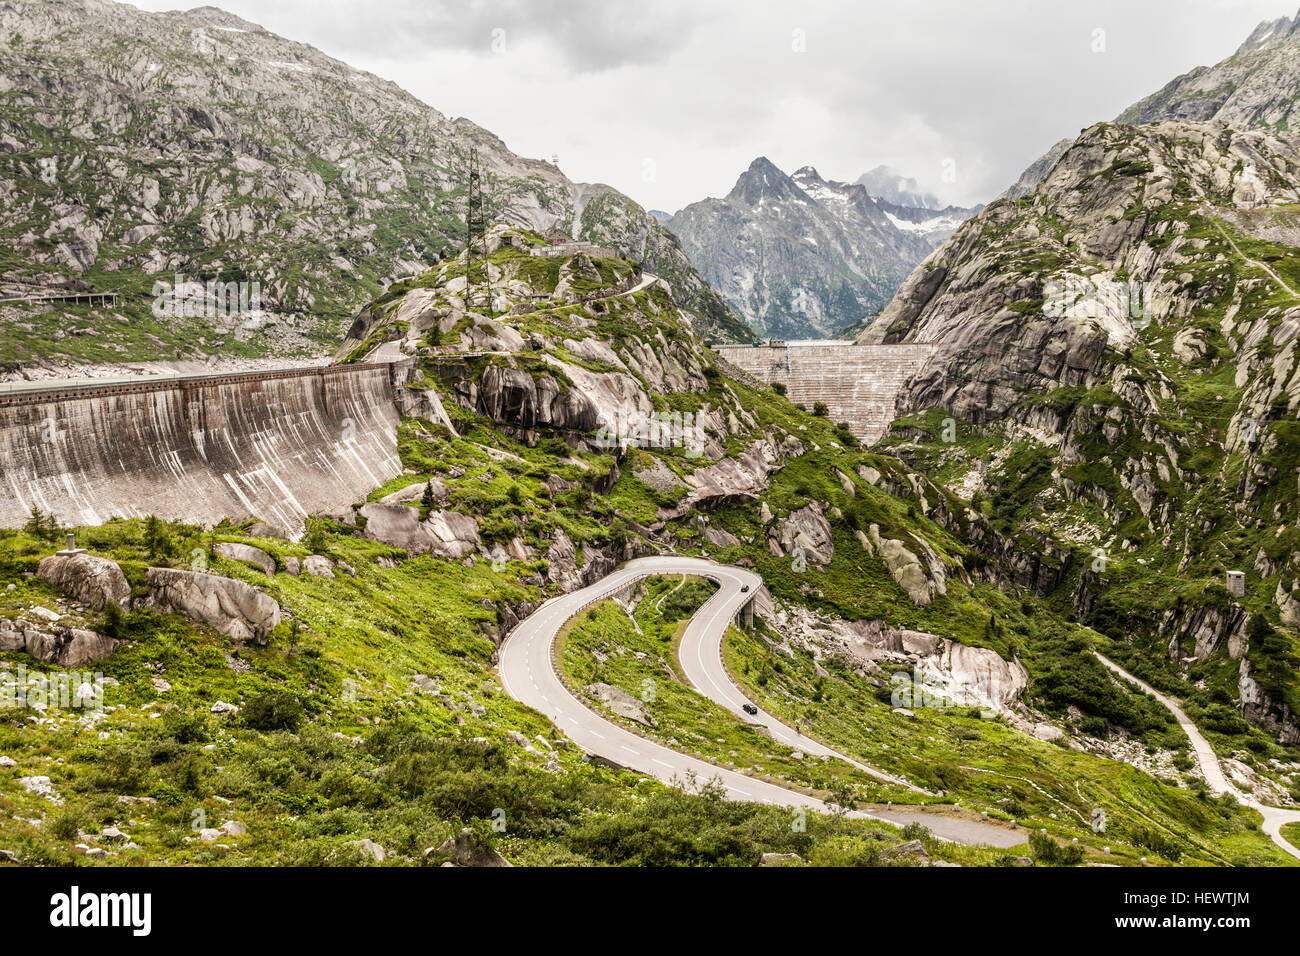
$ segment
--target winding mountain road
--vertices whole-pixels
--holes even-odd
[[[511,632],[498,657],[500,678],[509,696],[545,714],[578,747],[612,762],[668,783],[680,784],[693,774],[699,781],[718,780],[729,799],[829,812],[823,801],[677,751],[626,730],[589,708],[571,692],[558,675],[552,659],[555,641],[564,624],[587,607],[611,597],[638,581],[649,576],[691,574],[715,580],[720,589],[694,614],[681,641],[681,658],[689,679],[701,693],[746,720],[752,720],[740,708],[747,700],[727,676],[720,659],[721,640],[732,620],[763,584],[761,577],[750,571],[693,558],[664,556],[635,560],[588,587],[549,600]],[[930,813],[888,810],[849,814],[902,825],[916,821],[928,827],[935,836],[955,842],[1006,848],[1027,842],[1022,831]],[[773,738],[809,753],[841,758],[879,779],[895,780],[802,736],[774,718],[765,717]]]
[[[1300,860],[1300,850],[1281,835],[1281,827],[1288,823],[1300,822],[1300,810],[1274,807],[1263,804],[1251,794],[1244,793],[1236,787],[1224,772],[1212,747],[1175,700],[1162,693],[1094,650],[1094,654],[1102,664],[1119,676],[1153,697],[1170,711],[1191,742],[1196,762],[1211,793],[1216,796],[1230,792],[1239,802],[1260,812],[1263,817],[1262,831],[1287,853]]]

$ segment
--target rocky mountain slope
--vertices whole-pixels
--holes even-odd
[[[833,336],[839,329],[877,311],[931,246],[906,220],[894,219],[858,185],[824,181],[811,166],[788,176],[763,157],[755,160],[726,197],[693,203],[677,213],[667,226],[681,238],[683,249],[704,276],[761,334],[781,338],[818,338]]]
[[[1261,127],[1283,132],[1300,116],[1300,72],[1295,65],[1300,52],[1300,16],[1299,12],[1292,21],[1285,18],[1260,24],[1232,56],[1211,67],[1199,67],[1172,81],[1159,91],[1131,106],[1116,118],[1116,122],[1137,124],[1165,120],[1216,121],[1240,129]]]
[[[1086,130],[1028,196],[996,201],[921,265],[864,336],[865,340],[943,342],[947,346],[906,389],[899,406],[913,413],[886,444],[967,499],[1013,538],[1022,582],[1113,639],[1112,650],[1157,686],[1184,697],[1209,730],[1228,735],[1250,723],[1268,732],[1254,753],[1262,765],[1300,744],[1295,563],[1297,526],[1294,415],[1300,396],[1293,355],[1300,322],[1300,143],[1283,133],[1233,130],[1219,123],[1162,122],[1138,127],[1101,124]],[[1243,594],[1229,592],[1227,572],[1244,572]]]
[[[1117,115],[1115,123],[1142,124],[1167,120],[1216,121],[1237,129],[1263,128],[1285,133],[1300,110],[1300,69],[1296,68],[1300,52],[1300,12],[1294,19],[1282,18],[1261,23],[1232,56],[1211,67],[1197,67]],[[1026,170],[1004,196],[1013,199],[1025,196],[1042,180],[1074,141],[1067,139],[1058,142]]]
[[[318,354],[333,347],[343,320],[394,278],[422,271],[463,244],[468,151],[479,150],[493,219],[611,244],[667,276],[703,331],[723,339],[748,336],[742,322],[703,284],[672,238],[639,206],[609,189],[575,184],[549,163],[517,157],[496,137],[465,119],[450,119],[390,83],[212,7],[180,13],[148,13],[108,0],[14,0],[0,8],[0,297],[89,288],[122,293],[117,307],[5,305],[0,361],[109,361],[177,356]],[[190,314],[155,309],[160,285],[209,282],[256,284],[260,307],[215,308],[200,284]]]
[[[696,582],[664,580],[583,613],[561,654],[595,707],[664,744],[824,795],[847,793],[866,807],[923,803],[932,811],[1048,831],[1054,843],[1079,839],[1078,860],[1243,864],[1281,861],[1246,809],[1207,797],[1181,732],[1158,705],[1109,681],[1090,653],[1093,638],[1014,583],[1015,569],[975,547],[1005,538],[982,513],[895,458],[859,447],[849,432],[733,372],[705,347],[661,279],[626,258],[604,255],[532,256],[541,234],[498,226],[489,233],[483,300],[467,295],[463,255],[394,286],[356,314],[340,356],[408,355],[423,386],[406,407],[397,438],[404,472],[358,501],[313,518],[299,542],[272,537],[248,520],[204,528],[135,520],[78,530],[89,556],[52,558],[58,531],[35,519],[23,532],[0,532],[0,665],[58,664],[58,653],[101,656],[106,708],[94,714],[55,710],[35,722],[0,721],[0,847],[23,861],[189,862],[374,863],[755,863],[772,851],[830,865],[893,865],[903,835],[871,821],[810,821],[796,833],[780,809],[726,803],[705,784],[685,794],[585,758],[542,717],[503,695],[492,670],[499,641],[548,596],[597,580],[622,559],[667,550],[751,566],[763,576],[756,624],[729,632],[728,665],[749,696],[786,721],[922,789],[906,789],[790,748],[693,695],[681,677],[671,637],[710,591]],[[972,866],[1012,862],[998,851],[942,844],[915,828],[926,854]],[[1093,832],[1093,808],[1104,809],[1108,831]]]

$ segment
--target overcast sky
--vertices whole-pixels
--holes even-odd
[[[994,198],[1054,142],[1119,111],[1185,71],[1229,56],[1260,20],[1295,15],[1295,0],[723,0],[220,0],[213,4],[397,83],[449,116],[464,116],[497,134],[518,154],[557,160],[570,179],[610,183],[646,206],[672,212],[702,197],[724,195],[754,158],[763,154],[788,172],[811,163],[828,179],[850,180],[880,163],[895,167],[947,202],[970,204]],[[134,0],[145,10],[177,9],[175,0]]]

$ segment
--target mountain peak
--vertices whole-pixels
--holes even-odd
[[[765,198],[793,198],[799,191],[798,187],[792,179],[765,157],[761,156],[753,161],[745,172],[741,174],[727,198],[740,199],[749,204],[757,204]]]
[[[814,166],[810,165],[806,165],[796,170],[792,177],[797,181],[807,181],[820,183],[825,181],[820,175]]]
[[[1300,34],[1300,11],[1293,20],[1285,17],[1261,22],[1238,49],[1237,54],[1251,52],[1275,47]]]

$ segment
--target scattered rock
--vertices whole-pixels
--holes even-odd
[[[48,776],[28,776],[19,779],[19,784],[29,793],[44,798],[56,805],[61,805],[63,801]]]
[[[585,690],[603,703],[612,713],[648,726],[657,726],[643,702],[625,691],[606,683],[594,683],[586,686]]]
[[[905,842],[886,851],[887,855],[893,858],[908,858],[929,859],[929,855],[920,839]]]
[[[437,848],[425,849],[424,856],[427,861],[446,856],[453,858],[443,863],[459,866],[476,867],[511,867],[512,865],[491,847],[478,844],[469,829],[463,829],[457,836],[449,838]]]
[[[387,851],[382,846],[368,838],[351,842],[346,845],[358,848],[362,854],[371,858],[376,862],[381,863],[387,858]]]
[[[333,563],[328,557],[312,554],[302,560],[302,570],[312,576],[333,579],[335,576]]]

